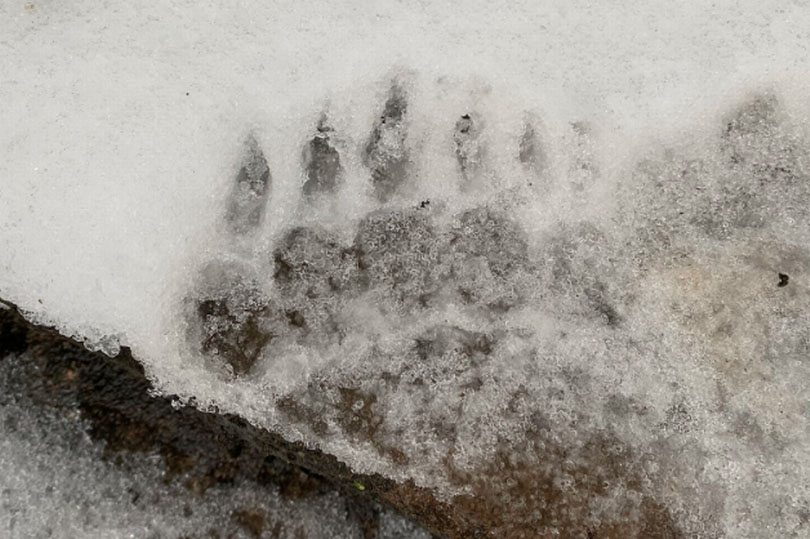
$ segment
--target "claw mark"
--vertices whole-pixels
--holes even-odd
[[[235,184],[232,191],[226,214],[226,219],[234,233],[243,234],[257,228],[262,220],[271,177],[267,163],[256,139],[251,135],[246,142],[246,154],[241,167],[237,175]]]
[[[762,94],[754,97],[739,107],[726,119],[726,124],[722,136],[724,150],[733,165],[750,170],[756,177],[756,181],[752,182],[752,188],[762,187],[773,182],[795,183],[798,179],[799,161],[796,142],[792,137],[785,137],[784,129],[779,128],[784,122],[782,105],[774,95]]]
[[[467,181],[480,165],[482,153],[482,148],[480,142],[481,127],[480,122],[473,120],[472,116],[468,114],[464,114],[456,124],[453,138],[455,145],[455,153],[463,176]]]
[[[323,192],[334,191],[340,181],[343,170],[340,161],[339,153],[331,143],[330,136],[333,130],[326,122],[326,117],[322,116],[317,127],[316,134],[305,147],[303,153],[303,160],[307,178],[303,188],[304,195],[310,196]]]
[[[520,141],[519,150],[519,159],[521,163],[539,174],[544,171],[546,164],[546,156],[543,150],[541,141],[535,125],[531,120],[527,120],[525,124],[524,131]]]
[[[574,138],[574,143],[573,147],[574,153],[572,166],[570,168],[574,188],[581,191],[593,183],[594,179],[598,176],[599,171],[596,164],[593,146],[593,131],[592,127],[588,122],[582,121],[578,121],[570,123]]]
[[[406,134],[406,121],[407,103],[404,91],[400,85],[394,84],[391,89],[382,114],[373,129],[365,149],[364,164],[370,169],[376,195],[382,201],[387,201],[405,180],[409,161],[408,151],[405,146]]]
[[[738,109],[726,122],[722,137],[732,164],[742,164],[757,160],[756,151],[766,146],[778,124],[778,103],[775,97],[771,95],[758,95]]]
[[[723,135],[727,139],[760,133],[774,128],[778,121],[778,114],[779,104],[775,96],[768,94],[756,96],[735,112],[735,114],[727,120]]]

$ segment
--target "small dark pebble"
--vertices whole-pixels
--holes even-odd
[[[778,287],[784,287],[788,285],[789,281],[789,277],[788,275],[783,273],[779,273],[778,275],[779,279]]]

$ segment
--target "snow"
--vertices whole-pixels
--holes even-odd
[[[585,432],[609,430],[635,449],[657,455],[656,483],[687,529],[705,524],[695,492],[711,493],[717,527],[731,537],[759,537],[765,529],[797,530],[808,503],[808,319],[808,105],[806,101],[810,15],[807,2],[646,3],[530,2],[239,3],[227,5],[175,2],[6,3],[0,6],[0,123],[0,296],[19,305],[32,318],[112,354],[127,344],[162,391],[203,407],[232,412],[334,454],[357,469],[456,493],[445,468],[448,454],[461,470],[478,470],[503,443],[519,444],[534,413],[541,408],[563,445],[577,446]],[[262,160],[269,169],[267,190],[261,187]],[[324,165],[314,173],[311,160],[321,155]]]

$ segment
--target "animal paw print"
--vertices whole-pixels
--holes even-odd
[[[372,318],[389,319],[394,326],[449,306],[496,321],[498,315],[525,305],[531,293],[524,283],[537,278],[539,261],[531,253],[524,228],[509,215],[509,208],[487,202],[453,211],[441,201],[407,200],[403,192],[413,193],[414,145],[409,144],[411,113],[407,87],[399,82],[393,82],[357,158],[367,172],[368,190],[380,206],[350,224],[352,231],[346,235],[313,223],[292,224],[277,233],[271,249],[258,261],[244,262],[237,252],[225,252],[201,269],[200,283],[187,299],[188,343],[214,367],[239,378],[251,374],[258,363],[282,356],[291,349],[313,350],[341,342],[349,335],[364,335],[365,325],[355,311],[360,304]],[[268,206],[272,207],[273,175],[257,138],[249,135],[244,146],[244,156],[225,207],[224,224],[235,243],[256,243]],[[332,197],[345,186],[349,156],[327,115],[323,113],[301,152],[301,198],[306,205],[316,197]],[[486,124],[480,113],[473,112],[462,114],[454,125],[448,125],[448,155],[455,157],[459,192],[464,191],[487,163]],[[545,156],[535,119],[528,118],[514,152],[514,160],[536,175],[545,168]],[[413,339],[425,350],[424,338]],[[469,331],[447,323],[455,331]]]

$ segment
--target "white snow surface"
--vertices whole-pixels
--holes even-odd
[[[675,462],[656,472],[668,486],[661,491],[687,530],[700,528],[700,504],[728,537],[763,537],[776,528],[786,537],[807,532],[810,476],[808,288],[810,223],[809,168],[810,2],[693,2],[286,2],[80,1],[3,2],[0,12],[0,296],[17,304],[32,318],[112,354],[127,344],[162,392],[206,408],[229,411],[334,454],[360,472],[373,472],[454,493],[441,466],[449,450],[460,468],[475,469],[504,441],[520,441],[530,412],[509,418],[505,405],[520,389],[559,427],[561,441],[575,445],[580,430],[611,429],[622,441]],[[429,217],[449,230],[469,208],[498,208],[525,233],[532,268],[499,286],[474,260],[454,269],[492,303],[517,295],[522,300],[502,314],[488,314],[450,299],[423,311],[387,309],[383,298],[367,293],[341,306],[342,339],[315,347],[289,342],[264,354],[250,375],[237,377],[203,359],[190,342],[184,304],[198,291],[200,274],[210,261],[224,260],[254,275],[265,294],[275,294],[271,254],[286,231],[303,224],[321,227],[350,244],[364,215],[415,207],[430,199]],[[394,79],[401,82],[408,96],[407,150],[413,162],[409,187],[383,204],[374,197],[362,153]],[[289,394],[306,401],[307,388],[320,381],[376,394],[375,412],[386,420],[379,435],[409,458],[399,465],[370,441],[353,438],[328,411],[338,397],[313,397],[327,427],[319,430],[285,416],[278,403]],[[264,220],[247,236],[230,236],[222,220],[249,135],[255,137],[272,173]],[[327,113],[345,172],[344,185],[327,201],[302,198],[302,150],[323,113]],[[412,344],[441,326],[493,336],[492,350],[470,378],[467,360],[439,349],[440,362],[413,366]],[[462,114],[472,114],[482,133],[461,152],[474,158],[475,171],[460,172],[453,130]],[[545,159],[541,168],[522,167],[517,156],[527,121],[536,126]],[[401,373],[412,384],[390,388],[380,382],[380,373]],[[456,425],[453,439],[425,426],[439,421]],[[609,413],[616,401],[639,413]],[[788,285],[777,288],[779,272],[789,276]],[[574,413],[587,419],[570,429]],[[477,390],[458,396],[472,381]]]

